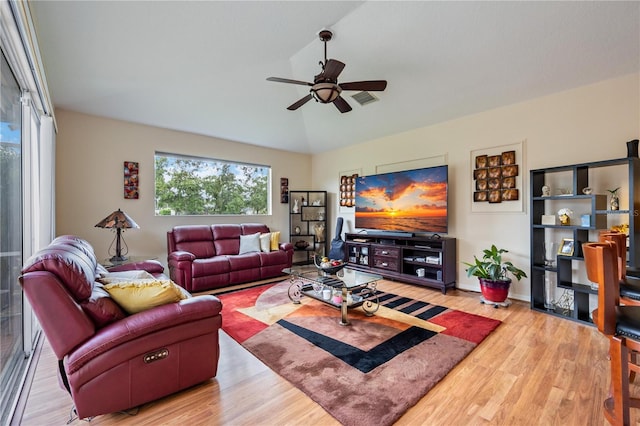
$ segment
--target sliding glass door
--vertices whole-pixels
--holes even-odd
[[[0,379],[1,389],[10,393],[17,390],[15,384],[19,382],[23,366],[26,361],[24,348],[23,325],[23,300],[18,278],[22,263],[23,216],[22,207],[22,123],[21,116],[22,112],[21,93],[18,83],[8,64],[3,52],[0,67],[0,252]],[[7,405],[14,399],[3,392],[0,410],[3,417],[0,423],[5,424],[4,415],[12,410]]]

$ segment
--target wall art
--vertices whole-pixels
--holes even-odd
[[[472,197],[472,212],[524,212],[523,192],[524,184],[524,141],[519,143],[475,150],[471,151],[471,167],[472,185],[471,189]]]
[[[288,187],[289,185],[288,178],[281,178],[280,180],[281,196],[281,203],[284,204],[288,204],[289,200],[289,192]]]
[[[139,162],[124,161],[124,199],[139,199]]]

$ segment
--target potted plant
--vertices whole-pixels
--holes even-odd
[[[474,263],[462,262],[469,267],[466,270],[468,277],[474,276],[478,277],[483,298],[483,300],[492,303],[504,303],[507,298],[510,286],[512,281],[509,275],[513,275],[518,281],[522,278],[527,276],[524,271],[516,267],[510,261],[503,261],[502,254],[509,251],[504,249],[499,249],[493,244],[490,249],[483,250],[483,256],[481,260],[474,256]]]

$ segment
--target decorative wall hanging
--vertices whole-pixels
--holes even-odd
[[[281,194],[281,203],[286,204],[288,204],[289,200],[288,182],[288,178],[281,178],[280,180]]]
[[[139,199],[139,162],[124,161],[124,199]]]
[[[524,187],[523,182],[524,159],[523,150],[524,142],[500,146],[471,151],[472,183],[472,212],[524,212],[523,196],[522,191]]]
[[[345,207],[351,207],[355,206],[355,186],[358,175],[357,173],[349,176],[343,174],[340,178],[340,206]]]

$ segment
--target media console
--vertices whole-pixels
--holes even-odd
[[[350,267],[364,271],[376,273],[386,278],[440,289],[445,295],[448,288],[455,288],[456,278],[456,239],[448,237],[423,237],[413,236],[407,237],[376,234],[361,234],[347,233],[345,237],[347,250],[347,261]]]

